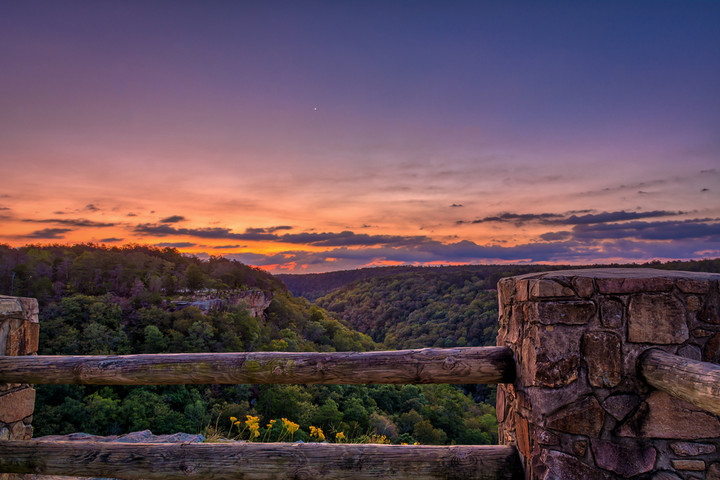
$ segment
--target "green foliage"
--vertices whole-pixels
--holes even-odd
[[[487,280],[477,276],[473,270],[465,271],[455,269],[451,271],[435,268],[360,281],[317,300],[317,304],[340,316],[356,329],[370,335],[375,341],[384,343],[390,349],[429,347],[477,346],[494,344],[497,331],[497,298],[495,290],[487,289]]]

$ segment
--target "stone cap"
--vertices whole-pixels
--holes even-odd
[[[549,271],[532,273],[516,276],[511,278],[518,279],[558,279],[582,277],[600,279],[623,279],[627,278],[636,279],[652,279],[657,278],[680,279],[690,279],[704,281],[720,280],[720,273],[713,273],[682,271],[647,268],[610,268],[582,268],[566,270]]]
[[[29,320],[33,322],[38,322],[37,317],[39,312],[38,303],[35,298],[19,297],[0,295],[0,316],[5,316]]]
[[[579,269],[539,272],[501,279],[498,287],[506,290],[515,284],[518,294],[517,300],[525,300],[529,297],[537,299],[548,297],[571,297],[576,296],[588,298],[595,292],[602,294],[628,294],[646,292],[668,292],[677,287],[681,292],[704,294],[717,287],[720,277],[720,273],[691,272],[643,268],[577,268]]]

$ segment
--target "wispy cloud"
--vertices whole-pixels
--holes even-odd
[[[100,239],[100,242],[103,243],[112,243],[121,242],[125,239],[121,238],[113,237],[110,237],[106,238]]]
[[[530,222],[546,222],[549,220],[563,218],[563,214],[552,213],[530,214],[523,214],[506,212],[495,216],[489,216],[475,220],[467,221],[460,220],[455,223],[460,224],[465,224],[498,223],[507,223],[522,224]]]
[[[188,220],[183,216],[178,215],[174,215],[162,219],[161,218],[160,223],[176,223]]]
[[[118,223],[108,222],[99,222],[83,219],[23,219],[22,222],[33,223],[48,223],[78,227],[91,227],[96,228],[115,227]]]
[[[508,212],[493,216],[488,216],[483,218],[470,221],[459,220],[455,223],[460,224],[503,223],[512,223],[517,225],[521,225],[529,223],[537,223],[547,225],[570,225],[603,223],[633,220],[645,218],[666,217],[683,215],[688,212],[659,210],[644,212],[629,212],[624,210],[611,212],[592,213],[588,210],[581,211],[572,211],[564,213],[542,213],[538,214],[526,213],[516,213]]]
[[[578,225],[572,229],[572,237],[578,240],[624,239],[631,239],[657,241],[661,240],[702,239],[712,237],[720,240],[720,224],[717,219],[696,219],[694,220],[655,222],[635,222],[604,224],[592,224]]]
[[[266,233],[273,233],[277,231],[288,230],[292,230],[293,227],[284,225],[279,226],[265,227],[254,228],[252,227],[246,229],[245,232],[249,234]]]
[[[58,228],[46,228],[48,229],[39,230],[23,236],[23,237],[27,238],[38,239],[65,239],[64,234],[73,231],[72,229]]]
[[[153,245],[159,247],[180,248],[184,248],[193,247],[197,245],[196,243],[186,242],[160,242],[162,243],[157,243]]]
[[[594,224],[616,222],[649,218],[678,216],[686,214],[686,212],[678,211],[668,211],[660,210],[644,212],[628,212],[623,210],[614,212],[603,212],[596,214],[588,214],[579,216],[573,215],[561,220],[548,222],[567,225]]]
[[[429,237],[421,236],[378,235],[358,234],[351,231],[345,231],[337,233],[329,232],[318,233],[312,232],[306,232],[294,234],[284,234],[266,233],[266,229],[248,229],[243,233],[235,233],[231,229],[218,227],[212,228],[199,228],[195,229],[183,228],[176,228],[166,224],[140,224],[135,227],[135,232],[140,234],[156,236],[189,236],[207,239],[231,239],[249,241],[260,241],[280,243],[302,244],[325,247],[348,246],[403,245],[412,245],[430,241]]]

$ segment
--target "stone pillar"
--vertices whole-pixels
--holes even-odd
[[[503,279],[499,282],[500,328],[497,344],[510,347],[514,352],[518,377],[514,384],[498,385],[497,408],[500,444],[516,445],[520,453],[527,479],[612,479],[616,478],[720,480],[720,418],[688,403],[651,388],[638,375],[638,357],[648,348],[658,348],[673,354],[713,363],[720,363],[720,275],[647,269],[590,269],[538,273]]]
[[[11,356],[36,354],[38,347],[39,326],[38,321],[38,304],[36,299],[0,296],[0,355],[6,355]],[[35,390],[26,384],[0,384],[0,440],[29,440],[32,436],[32,428],[31,424],[35,398]]]

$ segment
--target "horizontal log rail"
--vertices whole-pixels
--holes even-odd
[[[180,444],[139,444],[80,442],[0,441],[0,471],[10,473],[158,480],[193,479],[221,480],[241,478],[245,480],[290,479],[312,479],[317,480],[343,478],[364,479],[398,479],[423,480],[456,478],[490,480],[523,478],[520,461],[516,449],[508,446],[413,446],[368,444],[228,443]]]
[[[423,384],[429,383],[474,384],[512,383],[515,373],[515,365],[512,351],[506,347],[460,347],[443,349],[432,348],[394,351],[318,353],[314,352],[257,352],[235,353],[151,354],[117,356],[34,356],[0,357],[0,383],[133,385],[190,384]]]
[[[650,349],[643,354],[640,361],[640,368],[641,374],[650,385],[669,394],[687,401],[715,415],[720,415],[720,365],[698,361],[665,352],[658,349]]]

